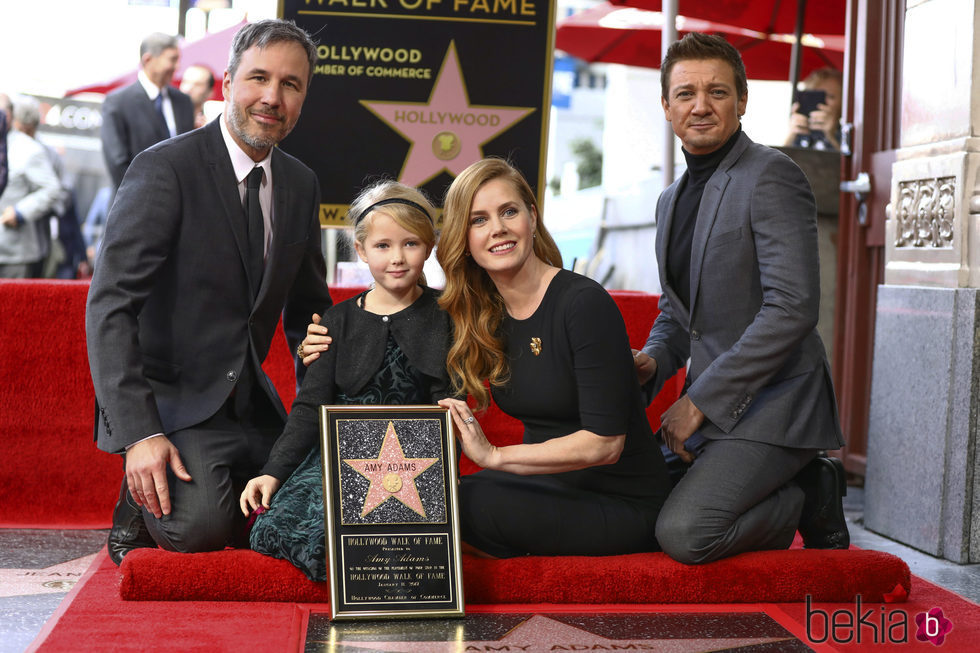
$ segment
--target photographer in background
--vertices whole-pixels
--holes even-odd
[[[785,145],[824,150],[839,150],[841,134],[840,122],[842,105],[842,76],[839,70],[831,68],[821,68],[811,73],[803,82],[804,90],[796,92],[789,125],[789,131]]]

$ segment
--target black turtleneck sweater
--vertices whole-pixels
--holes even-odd
[[[720,163],[733,147],[741,132],[740,126],[723,146],[711,153],[703,155],[694,155],[683,149],[688,168],[686,180],[682,182],[676,202],[669,237],[666,262],[668,281],[675,290],[685,306],[690,310],[691,274],[690,265],[693,234],[705,185]]]

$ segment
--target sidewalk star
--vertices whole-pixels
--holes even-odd
[[[668,634],[644,633],[637,637],[607,638],[587,629],[568,624],[540,614],[532,616],[515,627],[502,637],[494,640],[441,641],[437,640],[399,641],[394,636],[391,640],[361,641],[342,641],[341,649],[354,651],[361,649],[394,653],[455,653],[459,651],[520,651],[526,653],[542,653],[558,651],[659,651],[665,653],[678,653],[688,651],[713,651],[760,647],[769,650],[782,650],[781,646],[789,648],[798,640],[790,636],[768,637],[743,636],[739,637],[685,637]]]

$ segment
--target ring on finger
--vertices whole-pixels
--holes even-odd
[[[303,358],[304,358],[304,343],[300,342],[296,349],[296,353],[298,357]]]
[[[472,415],[462,420],[464,424],[469,424],[473,423],[475,418]]]

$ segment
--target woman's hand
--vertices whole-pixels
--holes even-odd
[[[270,475],[263,475],[254,478],[249,481],[241,495],[240,500],[240,506],[243,513],[246,517],[261,505],[265,509],[269,508],[272,496],[277,492],[281,485],[281,481]]]
[[[815,110],[811,111],[808,116],[798,112],[800,103],[793,103],[792,112],[790,119],[786,145],[793,145],[797,136],[808,136],[815,131],[823,133],[826,140],[832,144],[835,149],[839,149],[839,144],[835,137],[838,119],[827,104],[819,104]]]
[[[539,443],[510,445],[498,448],[488,440],[468,405],[463,401],[447,398],[438,402],[440,406],[450,409],[456,427],[457,437],[467,457],[482,468],[503,471],[521,475],[561,473],[595,466],[615,463],[624,447],[625,435],[601,436],[586,430],[581,430]]]
[[[807,136],[810,134],[810,126],[808,117],[805,114],[799,113],[799,103],[793,103],[791,115],[788,128],[788,133],[785,145],[793,145],[796,137],[800,135]]]
[[[816,109],[809,114],[808,119],[809,129],[816,131],[821,131],[828,134],[834,130],[835,126],[835,120],[833,115],[830,111],[830,107],[825,104],[819,104]]]
[[[328,336],[328,329],[320,324],[322,317],[318,314],[314,313],[308,326],[307,330],[307,334],[297,349],[297,355],[301,357],[304,366],[308,366],[320,357],[321,352],[327,351],[332,342],[332,338]]]
[[[499,449],[490,443],[468,405],[463,401],[450,398],[446,398],[439,401],[439,405],[450,410],[456,429],[457,437],[467,457],[476,464],[485,469],[495,469],[496,460]]]
[[[809,116],[809,126],[812,131],[818,131],[823,133],[825,139],[836,149],[840,149],[840,145],[836,138],[837,125],[838,119],[827,104],[819,104],[816,110],[812,111]]]

